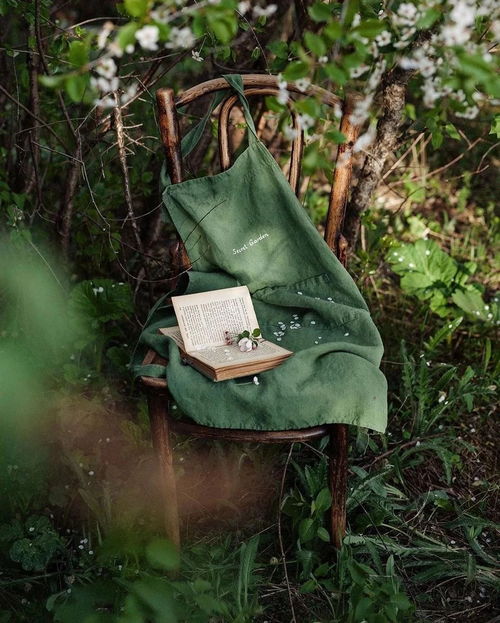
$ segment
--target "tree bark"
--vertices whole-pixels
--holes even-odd
[[[375,141],[366,157],[358,177],[358,182],[352,192],[347,209],[343,232],[351,249],[355,248],[359,233],[361,216],[369,207],[374,193],[381,178],[386,160],[396,149],[399,143],[400,131],[406,99],[406,88],[411,72],[397,68],[388,74],[382,86],[381,94],[382,104],[382,115],[377,125],[377,132]]]

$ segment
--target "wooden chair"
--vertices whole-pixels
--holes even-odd
[[[347,445],[347,425],[331,424],[296,430],[260,431],[206,427],[193,422],[172,418],[169,409],[168,380],[149,377],[140,377],[147,392],[153,444],[160,463],[166,535],[178,547],[180,542],[178,511],[170,432],[209,439],[221,439],[238,442],[277,443],[305,442],[328,435],[329,479],[333,501],[330,520],[332,545],[339,549],[345,532],[346,518]],[[325,240],[332,250],[345,265],[347,244],[341,232],[350,187],[352,164],[352,146],[360,130],[348,120],[354,103],[352,98],[343,99],[313,84],[303,94],[291,83],[288,88],[292,95],[314,95],[330,106],[339,106],[342,111],[339,130],[346,136],[346,142],[339,146],[326,223]],[[157,91],[159,122],[168,170],[172,183],[182,182],[183,177],[177,109],[188,104],[205,95],[228,88],[227,82],[222,77],[194,86],[175,98],[173,89],[164,88]],[[237,95],[229,95],[219,108],[219,152],[221,169],[226,170],[230,165],[228,130],[231,110],[238,101]],[[242,76],[246,96],[265,96],[278,94],[278,80],[275,76],[254,74]],[[290,166],[288,179],[294,191],[298,195],[303,141],[303,134],[299,131],[292,145]],[[190,265],[183,243],[179,239],[172,258],[180,273]],[[143,363],[166,363],[156,352],[149,351]],[[294,127],[300,130],[298,119],[292,112]]]

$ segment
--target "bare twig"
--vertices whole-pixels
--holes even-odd
[[[58,134],[54,131],[50,125],[46,123],[46,122],[24,105],[16,98],[0,83],[0,91],[10,100],[23,110],[30,116],[40,124],[40,126],[46,128],[49,132],[66,151],[71,151],[68,147]]]
[[[144,250],[139,228],[134,213],[129,174],[127,166],[125,143],[125,138],[121,108],[118,104],[119,100],[115,92],[115,97],[117,105],[113,110],[114,128],[116,133],[118,153],[122,172],[125,199],[127,210],[127,219],[125,219],[122,226],[124,226],[127,220],[130,220],[131,225],[137,247],[143,253]]]
[[[71,230],[74,207],[74,200],[79,180],[82,162],[82,146],[80,134],[76,134],[76,140],[77,144],[73,158],[71,162],[66,180],[63,201],[60,207],[56,223],[57,230],[61,237],[61,247],[66,258],[69,258],[69,250],[71,234]]]

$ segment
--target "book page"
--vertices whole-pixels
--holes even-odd
[[[160,328],[159,330],[164,336],[171,337],[176,344],[181,350],[185,350],[184,343],[178,326],[171,327],[165,328]]]
[[[243,364],[252,364],[271,359],[283,357],[291,354],[291,352],[271,342],[265,340],[261,340],[257,349],[247,352],[241,352],[237,345],[226,345],[213,347],[197,350],[196,353],[191,353],[191,356],[208,365],[215,369],[223,367],[234,366],[240,366]],[[179,327],[173,327],[158,329],[162,334],[172,338],[182,351],[186,352]]]
[[[238,367],[247,364],[249,365],[272,359],[283,357],[291,352],[270,342],[263,340],[256,349],[248,352],[243,352],[235,345],[214,347],[196,351],[196,353],[191,353],[192,357],[216,369],[230,367]]]
[[[259,327],[248,288],[244,286],[239,287],[222,289],[202,293],[172,297],[172,302],[184,343],[186,352],[196,351],[210,347],[221,346],[225,345],[224,331],[228,331],[232,334],[237,334],[244,330],[252,330]]]

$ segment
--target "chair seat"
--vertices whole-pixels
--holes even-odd
[[[308,441],[328,435],[331,431],[331,426],[325,425],[291,430],[269,431],[246,429],[232,429],[204,426],[192,421],[172,418],[167,412],[166,417],[170,431],[175,433],[210,439],[223,439],[228,441],[270,443],[287,443]],[[151,393],[166,394],[168,389],[167,379],[141,376],[141,382]],[[166,364],[166,360],[150,349],[144,359],[143,364]]]

